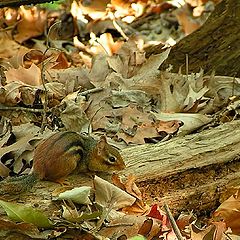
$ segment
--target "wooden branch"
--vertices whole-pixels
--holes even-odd
[[[26,5],[37,4],[56,1],[58,0],[1,0],[0,3],[0,8],[7,7],[17,7],[22,5]]]

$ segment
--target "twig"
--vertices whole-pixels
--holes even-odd
[[[185,58],[186,56],[186,75],[188,81],[189,67],[189,61],[188,54],[186,54]]]
[[[124,39],[126,40],[130,39],[128,37],[124,32],[120,26],[120,24],[119,26],[115,19],[113,19],[113,25],[117,31],[121,34]]]
[[[47,34],[47,40],[46,45],[48,50],[50,47],[50,40],[52,40],[50,36],[51,33],[56,25],[61,24],[62,21],[58,21],[56,22],[50,26],[49,30]]]
[[[41,132],[45,131],[44,130],[44,126],[46,122],[47,116],[48,101],[48,97],[47,90],[45,82],[45,66],[48,64],[44,62],[43,62],[41,66],[41,79],[44,90],[44,94],[43,111],[43,117],[41,127]]]
[[[175,221],[173,216],[172,215],[168,206],[165,202],[163,206],[164,210],[165,210],[170,222],[175,234],[176,234],[177,239],[180,240],[184,240],[178,227]]]
[[[83,96],[85,96],[92,93],[103,91],[103,88],[95,88],[91,89],[81,92],[78,93],[78,95]]]
[[[44,111],[44,109],[35,109],[31,108],[19,107],[13,107],[5,106],[1,104],[0,105],[0,110],[9,110],[20,111],[24,111],[38,113],[43,113]]]
[[[134,223],[118,223],[114,224],[106,224],[106,227],[109,228],[119,227],[126,226],[134,226]]]
[[[121,35],[125,40],[126,40],[130,39],[128,37],[124,32],[120,26],[116,21],[116,19],[115,15],[111,12],[109,12],[109,15],[112,19],[113,25],[115,28]]]

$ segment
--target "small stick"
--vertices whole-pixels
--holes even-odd
[[[164,210],[165,210],[170,222],[175,234],[176,234],[177,239],[180,240],[184,240],[178,227],[175,221],[173,216],[172,215],[168,206],[165,202],[163,206]]]
[[[12,107],[2,105],[1,103],[0,106],[0,110],[7,110],[22,111],[31,112],[38,113],[42,113],[45,111],[42,109],[35,109],[31,108],[19,107],[14,107],[10,106]]]
[[[103,91],[103,88],[95,88],[91,89],[81,92],[78,93],[78,95],[83,96],[85,96],[92,93]]]
[[[116,19],[115,15],[111,12],[109,12],[109,16],[111,17],[113,25],[115,28],[121,35],[125,40],[129,40],[128,36],[126,35],[120,26],[116,21]]]

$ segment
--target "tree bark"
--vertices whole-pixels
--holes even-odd
[[[201,67],[208,75],[214,71],[215,71],[217,75],[228,76],[233,76],[240,77],[240,43],[239,45],[240,37],[240,0],[224,0],[218,4],[213,12],[205,23],[197,30],[184,38],[174,45],[166,61],[161,67],[161,69],[167,69],[170,63],[173,67],[172,72],[178,72],[181,66],[182,73],[185,73],[186,65],[186,55],[188,55],[188,72],[199,72]],[[156,48],[152,52],[148,52],[147,55],[160,53],[161,49]]]

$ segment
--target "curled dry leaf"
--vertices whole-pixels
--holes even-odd
[[[131,206],[135,201],[137,199],[122,190],[121,189],[106,181],[97,176],[95,176],[94,181],[95,190],[96,202],[101,205],[107,207],[111,206],[113,207],[111,208],[116,210],[127,206]]]
[[[240,234],[240,220],[239,222],[240,216],[240,194],[239,189],[235,195],[233,195],[221,204],[214,213],[213,215],[214,219],[220,220],[224,220],[224,223],[225,221],[227,227],[230,227],[234,235],[235,234]]]
[[[76,222],[76,220],[79,216],[79,214],[76,208],[70,208],[68,205],[67,207],[63,205],[62,207],[63,209],[62,217],[67,220],[71,222]]]
[[[70,190],[60,193],[57,199],[62,200],[70,200],[76,203],[81,204],[90,204],[91,202],[89,198],[90,196],[91,187],[87,186],[81,186],[83,187],[72,188],[74,189]]]
[[[127,178],[126,184],[125,182],[126,190],[127,192],[138,199],[138,200],[142,200],[142,194],[141,192],[137,186],[135,182],[136,178],[135,176],[131,174],[131,176],[130,174]]]
[[[137,200],[136,201],[133,205],[126,207],[123,208],[122,211],[127,213],[134,214],[140,214],[144,213],[148,210],[148,206],[142,201],[142,194],[139,189],[135,183],[136,178],[135,177],[134,175],[130,175],[128,176],[126,181],[124,182],[122,182],[122,181],[117,174],[115,174],[112,176],[112,180],[114,184],[123,190],[127,192],[133,196],[136,197]]]
[[[220,226],[214,225],[214,224],[202,229],[198,227],[194,224],[192,224],[190,225],[191,233],[191,239],[198,240],[208,239],[221,240],[225,239],[223,234],[226,229],[224,226]]]

